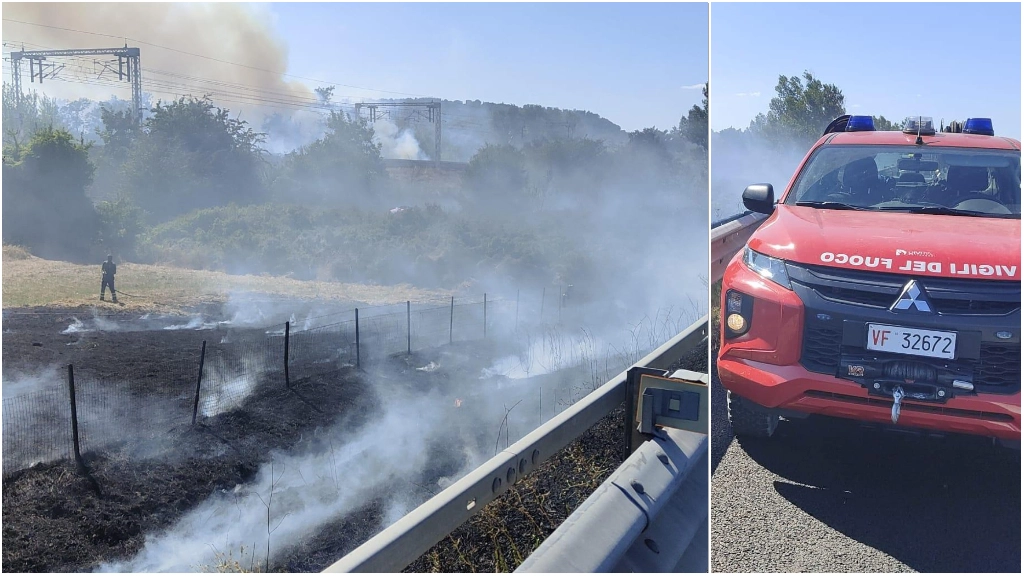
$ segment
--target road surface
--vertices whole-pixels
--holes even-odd
[[[933,438],[870,430],[851,422],[828,419],[781,422],[774,437],[764,441],[736,440],[728,423],[725,392],[712,365],[712,415],[711,562],[713,571],[738,572],[846,572],[1021,572],[1021,471],[1019,455],[962,438]]]

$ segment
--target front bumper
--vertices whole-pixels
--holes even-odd
[[[871,395],[858,384],[829,375],[811,372],[799,365],[778,366],[745,359],[722,357],[717,361],[720,380],[726,389],[761,405],[778,410],[830,416],[891,425],[892,400]],[[1019,441],[1021,436],[1021,396],[1018,392],[1012,395],[996,394],[979,394],[954,398],[942,404],[919,402],[904,398],[898,424],[905,427],[926,429],[950,433],[960,433]]]
[[[845,278],[791,274],[793,290],[785,289],[754,274],[736,257],[727,268],[723,282],[723,301],[731,288],[755,299],[749,333],[737,338],[723,338],[717,366],[724,388],[768,408],[805,414],[816,414],[890,424],[893,400],[889,388],[901,383],[892,378],[903,368],[913,368],[913,380],[903,381],[923,399],[931,391],[930,401],[904,397],[898,426],[992,437],[1020,441],[1020,419],[1019,335],[1010,343],[995,342],[995,331],[1010,328],[1016,336],[1020,325],[1019,309],[1001,317],[934,315],[930,317],[895,316],[885,308],[851,301],[860,295],[849,291],[886,289],[875,276],[849,283]],[[866,322],[939,329],[955,326],[963,339],[956,360],[934,362],[906,356],[865,352]],[[976,389],[966,392],[952,388],[953,380],[974,381]],[[993,362],[992,350],[1002,350],[1003,355]]]

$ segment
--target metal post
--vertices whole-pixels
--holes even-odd
[[[355,324],[356,346],[356,366],[360,368],[361,362],[360,347],[359,324],[359,320],[358,307],[355,310]]]
[[[74,365],[68,364],[68,375],[69,391],[71,414],[72,434],[74,457],[76,461],[80,466],[84,466],[80,450],[80,445],[78,425],[77,408],[73,366]]]
[[[286,382],[286,387],[290,387],[289,360],[290,321],[286,321],[285,325],[284,342],[284,371]]]
[[[488,294],[484,293],[483,306],[484,333],[484,337],[486,338],[487,332],[487,295]]]
[[[454,307],[454,296],[452,296],[451,299],[450,325],[450,344],[453,343],[453,329]]]
[[[411,302],[407,300],[407,353],[411,355]]]
[[[205,356],[206,343],[205,339],[202,343],[201,354],[199,364],[199,370],[196,387],[193,412],[192,421],[193,426],[196,424],[200,393]],[[287,367],[287,360],[286,365]]]

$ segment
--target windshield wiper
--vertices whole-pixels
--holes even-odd
[[[823,209],[844,210],[870,210],[867,208],[848,204],[840,202],[830,201],[798,201],[794,203],[797,206],[819,208]]]
[[[889,206],[876,208],[879,210],[886,211],[900,211],[908,213],[919,214],[952,215],[957,216],[980,217],[985,217],[1011,219],[1020,219],[1020,214],[1009,213],[1005,214],[994,213],[972,210],[957,209],[939,205],[930,205],[928,206]]]

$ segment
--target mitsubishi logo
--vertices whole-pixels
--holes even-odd
[[[921,312],[932,312],[931,306],[927,299],[923,290],[919,288],[915,280],[911,280],[906,284],[898,298],[893,305],[890,310],[909,310],[913,308]]]

